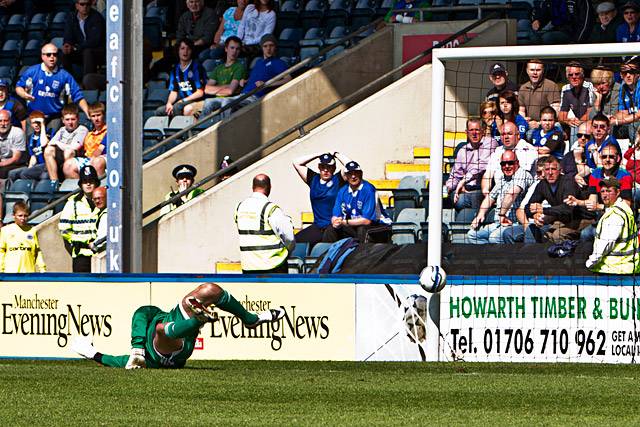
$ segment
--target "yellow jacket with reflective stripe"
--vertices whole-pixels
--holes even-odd
[[[96,213],[83,193],[79,193],[68,200],[64,207],[59,220],[59,230],[64,240],[71,245],[72,250],[71,254],[74,258],[80,255],[87,256],[92,256],[93,252],[88,246],[88,242],[95,239],[96,231],[97,213]]]
[[[596,233],[596,239],[600,238],[603,227],[607,227],[607,219],[614,215],[620,217],[625,222],[621,233],[611,251],[602,258],[591,270],[595,272],[614,274],[631,274],[640,272],[640,255],[638,252],[638,232],[633,213],[626,203],[617,203],[607,209],[597,224]]]
[[[278,207],[274,203],[253,197],[249,197],[236,206],[235,221],[238,227],[241,256],[241,268],[246,271],[261,270],[271,270],[286,261],[288,255],[288,251],[285,245],[271,227],[269,223],[269,218]]]

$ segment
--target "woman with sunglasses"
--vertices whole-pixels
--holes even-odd
[[[578,128],[576,141],[572,146],[570,151],[563,158],[561,162],[562,169],[564,174],[569,176],[573,176],[580,189],[586,192],[588,176],[591,174],[591,169],[586,163],[586,154],[585,147],[587,143],[591,138],[591,124],[588,122],[583,122]],[[582,195],[586,198],[589,194]]]
[[[504,122],[512,122],[516,124],[521,139],[525,139],[529,126],[527,120],[519,114],[519,103],[517,95],[513,91],[507,90],[500,93],[497,114],[494,122],[492,125],[492,135],[496,140],[500,142],[500,135],[499,130]]]
[[[485,129],[484,136],[491,136],[492,130],[493,125],[494,125],[497,112],[496,111],[496,103],[493,101],[485,101],[480,104],[479,115],[485,124]]]

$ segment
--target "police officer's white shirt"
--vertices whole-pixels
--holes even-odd
[[[622,233],[625,222],[623,218],[619,215],[611,215],[606,218],[606,223],[600,228],[601,232],[600,236],[594,240],[593,252],[592,253],[585,263],[587,268],[590,268],[594,266],[613,250],[617,240]],[[626,202],[621,198],[619,197],[613,205],[625,209]],[[614,209],[610,207],[606,209]]]
[[[290,252],[295,248],[295,240],[292,221],[290,217],[285,214],[278,206],[268,219],[270,225],[273,230]],[[255,192],[250,196],[265,202],[269,201],[267,197],[263,193]]]

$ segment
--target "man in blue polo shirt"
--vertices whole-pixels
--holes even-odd
[[[71,74],[57,66],[58,56],[58,48],[53,44],[49,43],[42,46],[41,53],[42,63],[31,66],[21,75],[16,87],[16,94],[26,101],[28,112],[39,111],[44,113],[47,121],[59,117],[68,96],[89,116],[87,103],[79,86]]]
[[[300,178],[310,187],[310,199],[314,220],[312,224],[296,234],[296,242],[306,242],[313,244],[321,241],[325,230],[331,223],[332,213],[339,190],[347,181],[345,172],[336,172],[336,157],[343,165],[350,162],[349,158],[336,152],[332,154],[330,153],[308,155],[295,159],[293,165]],[[307,166],[313,159],[318,159],[318,173]]]
[[[373,185],[362,178],[363,174],[361,167],[356,161],[350,161],[345,166],[346,171],[347,185],[340,189],[336,198],[332,214],[331,225],[326,228],[323,235],[323,242],[334,242],[346,237],[353,237],[364,243],[369,232],[380,226],[386,227],[387,220],[383,215],[379,207],[376,189]]]
[[[591,168],[594,169],[602,165],[599,158],[603,149],[609,145],[615,145],[619,154],[621,150],[620,146],[616,139],[610,134],[610,123],[608,118],[604,114],[598,113],[592,120],[592,139],[588,141],[585,147],[586,164]]]

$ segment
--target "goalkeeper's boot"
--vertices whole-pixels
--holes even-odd
[[[186,299],[186,303],[189,308],[197,319],[204,323],[210,321],[217,320],[218,316],[217,312],[214,311],[211,306],[206,306],[199,300],[195,296],[191,296]]]
[[[72,341],[70,346],[71,350],[88,359],[93,359],[97,352],[95,348],[88,337],[80,336],[76,336]]]
[[[256,313],[258,317],[257,321],[251,324],[245,324],[245,327],[249,329],[254,329],[260,325],[264,323],[273,323],[278,321],[284,317],[286,312],[283,306],[273,309]]]
[[[145,349],[136,348],[132,348],[131,353],[128,360],[126,366],[125,364],[125,369],[129,370],[133,369],[137,369],[146,368],[145,353]]]

